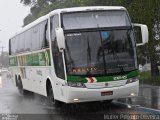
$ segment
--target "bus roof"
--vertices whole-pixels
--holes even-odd
[[[52,15],[56,13],[72,12],[82,11],[86,11],[99,10],[126,10],[124,7],[120,6],[89,6],[87,7],[76,7],[68,8],[58,9],[51,12],[48,14]]]
[[[88,7],[75,7],[69,8],[57,9],[50,12],[50,13],[39,18],[33,22],[29,24],[23,28],[13,36],[10,38],[10,39],[21,33],[24,33],[22,32],[26,31],[36,25],[43,21],[47,20],[49,17],[55,15],[53,14],[58,14],[62,13],[71,12],[86,11],[103,10],[125,10],[127,9],[121,6],[90,6]]]

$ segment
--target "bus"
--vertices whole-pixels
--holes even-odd
[[[138,78],[139,74],[137,61],[136,48],[138,46],[143,45],[148,42],[148,29],[146,25],[140,24],[132,24],[126,8],[119,6],[96,6],[94,7],[78,7],[59,9],[55,10],[26,26],[12,37],[9,39],[9,57],[10,69],[14,83],[18,88],[20,94],[25,95],[29,91],[45,96],[56,104],[61,102],[68,103],[73,103],[97,101],[111,101],[114,99],[138,96],[139,86],[139,80]],[[141,30],[142,43],[137,44],[133,27],[139,27]]]

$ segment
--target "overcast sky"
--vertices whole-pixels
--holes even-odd
[[[26,17],[29,13],[30,12],[29,7],[22,6],[24,5],[20,3],[20,0],[0,0],[0,31],[1,29],[0,34],[0,47],[2,46],[7,47],[3,50],[8,51],[8,42],[9,38],[13,36],[16,32],[20,30],[23,24],[23,20],[25,16]],[[1,52],[1,48],[0,50]]]

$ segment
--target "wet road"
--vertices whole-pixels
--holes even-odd
[[[139,104],[143,106],[151,108],[158,109],[160,110],[160,87],[156,86],[144,85],[140,85],[140,91],[139,96],[135,99],[135,103]]]
[[[16,120],[31,120],[31,119],[35,120],[39,119],[40,120],[90,120],[99,120],[110,119],[114,120],[123,119],[131,119],[135,115],[139,115],[137,119],[141,118],[145,120],[146,118],[144,117],[151,119],[156,116],[156,119],[160,119],[160,111],[157,109],[160,109],[160,87],[154,87],[146,85],[140,85],[140,92],[138,97],[130,99],[124,99],[116,100],[109,104],[101,102],[83,103],[78,104],[70,105],[63,104],[62,107],[57,108],[53,105],[49,104],[48,103],[45,97],[35,94],[30,94],[26,96],[21,96],[15,86],[13,86],[12,81],[8,79],[6,74],[3,74],[0,78],[0,120],[6,120],[9,116],[9,119],[13,118]],[[148,116],[149,114],[154,115],[152,116]],[[141,115],[145,115],[147,116],[143,116],[139,117]],[[131,115],[132,116],[127,116],[127,115]]]

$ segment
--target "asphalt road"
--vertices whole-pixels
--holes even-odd
[[[61,107],[57,108],[53,105],[49,104],[48,103],[46,98],[37,94],[32,93],[26,96],[24,96],[20,95],[17,89],[13,84],[11,80],[7,77],[6,73],[4,73],[0,79],[0,120],[55,120],[111,120],[128,119],[126,120],[133,119],[140,119],[144,120],[149,119],[160,119],[160,111],[157,109],[160,109],[160,88],[158,87],[154,87],[146,85],[140,85],[140,92],[138,97],[130,99],[125,99],[115,100],[110,104],[109,104],[102,102],[83,103],[77,104],[68,105],[64,104]]]

